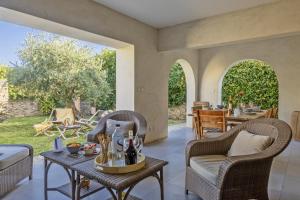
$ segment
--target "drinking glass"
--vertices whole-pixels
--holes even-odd
[[[129,138],[124,138],[123,143],[123,150],[124,152],[128,149],[129,145]]]
[[[139,144],[137,148],[136,149],[138,153],[141,153],[141,151],[143,148],[143,139],[142,138],[138,138]]]
[[[139,145],[139,139],[138,135],[136,135],[133,140],[133,142],[135,149],[137,149]]]

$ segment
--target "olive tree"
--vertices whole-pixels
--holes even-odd
[[[75,40],[67,39],[54,35],[29,35],[26,39],[22,47],[18,53],[21,64],[13,69],[9,79],[11,84],[23,87],[27,91],[29,95],[39,100],[42,105],[42,111],[47,112],[56,105],[69,105],[77,98],[85,99],[94,104],[98,103],[99,99],[107,99],[110,95],[112,91],[106,81],[106,71],[102,70],[102,66],[90,48],[78,44]]]

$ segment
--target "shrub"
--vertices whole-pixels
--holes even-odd
[[[39,109],[43,114],[47,114],[51,113],[51,111],[55,108],[56,104],[54,99],[50,97],[41,97],[38,99],[38,103]]]
[[[278,86],[278,81],[276,75],[274,71],[270,66],[265,63],[261,61],[255,60],[247,60],[238,63],[228,70],[223,80],[222,91],[222,99],[226,106],[230,95],[233,99],[233,105],[236,106],[240,103],[247,103],[252,102],[257,105],[260,105],[262,109],[265,109],[274,107],[278,107],[278,99],[279,95]],[[241,93],[244,95],[239,95]]]
[[[6,79],[7,78],[8,70],[9,72],[9,67],[5,65],[1,64],[0,65],[0,81],[2,79]]]
[[[186,84],[185,75],[181,65],[177,63],[172,66],[172,67],[169,74],[168,89],[168,94],[169,102],[168,102],[170,107],[178,106],[184,104],[186,101]]]

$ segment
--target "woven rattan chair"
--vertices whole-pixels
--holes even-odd
[[[250,199],[269,200],[267,190],[270,171],[273,159],[276,156],[286,148],[290,141],[292,136],[290,127],[284,122],[277,119],[259,119],[250,121],[235,127],[221,136],[213,139],[195,140],[189,142],[186,148],[186,194],[190,191],[195,193],[205,200],[246,200]],[[220,164],[216,171],[216,176],[215,183],[209,180],[191,168],[190,161],[191,158],[196,156],[213,155],[226,155],[230,148],[236,136],[242,130],[246,130],[254,134],[262,135],[266,135],[274,138],[274,142],[266,149],[259,153],[249,155],[241,156],[226,157]]]
[[[4,153],[0,155],[0,161],[1,159],[0,166],[0,199],[6,194],[15,188],[17,183],[28,176],[30,181],[32,179],[33,155],[33,149],[30,145],[20,144],[0,144],[0,148],[6,149],[7,153],[8,154],[1,152]],[[13,148],[17,148],[16,152],[14,154],[14,152]],[[24,148],[26,153],[24,155]]]
[[[142,115],[138,113],[133,111],[121,110],[122,111],[118,111],[108,114],[100,119],[95,129],[91,131],[87,134],[87,141],[89,142],[93,142],[98,143],[97,135],[101,133],[105,133],[106,129],[106,122],[109,118],[110,119],[121,121],[134,121],[134,125],[133,132],[135,136],[136,134],[144,140],[145,140],[145,137],[147,129],[147,124],[145,119]]]

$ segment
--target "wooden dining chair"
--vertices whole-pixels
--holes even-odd
[[[201,108],[205,107],[209,108],[210,104],[209,102],[205,101],[195,101],[194,103],[193,101],[193,106],[196,107],[203,107]]]
[[[273,107],[272,110],[271,118],[278,118],[278,107]]]
[[[204,129],[209,128],[207,129],[212,128],[221,130],[221,132],[225,132],[226,130],[227,125],[226,124],[225,116],[227,112],[227,110],[198,110],[199,115],[200,131],[201,134],[204,135]]]
[[[200,129],[200,123],[199,114],[198,110],[193,110],[193,130],[195,137],[195,139],[199,139],[203,137],[202,134],[201,130]]]
[[[265,114],[265,118],[272,118],[272,113],[273,109],[271,108],[267,110]]]

